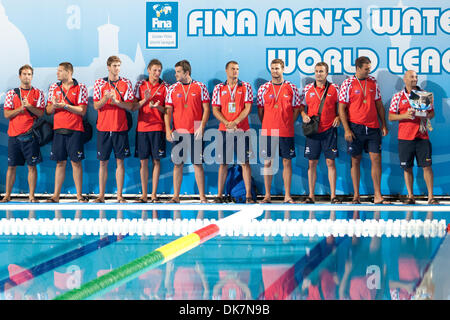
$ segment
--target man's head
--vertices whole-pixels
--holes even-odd
[[[112,56],[107,59],[107,67],[110,74],[111,75],[117,77],[118,77],[120,72],[121,62],[120,58],[116,56]]]
[[[27,86],[30,85],[32,80],[34,71],[32,67],[30,65],[26,64],[19,69],[19,78],[22,84],[27,85]]]
[[[325,82],[327,78],[329,68],[327,63],[323,62],[318,62],[315,66],[315,80],[319,82]]]
[[[368,77],[370,73],[371,69],[371,61],[368,57],[364,56],[363,56],[356,58],[355,64],[356,70],[356,74],[357,78],[362,79],[364,79]]]
[[[407,70],[404,75],[403,80],[405,84],[406,88],[410,90],[415,88],[416,86],[417,88],[418,78],[417,74],[416,72],[412,70]]]
[[[238,79],[239,75],[239,64],[235,61],[229,61],[226,65],[226,69],[227,79],[234,79],[234,80]]]
[[[61,63],[60,63],[57,69],[57,79],[60,81],[66,81],[71,79],[72,78],[73,70],[73,65],[69,62],[63,62]]]
[[[175,76],[177,81],[186,82],[190,78],[191,74],[191,67],[190,63],[186,60],[184,60],[177,62],[175,65]]]
[[[274,80],[281,80],[283,77],[284,70],[285,66],[284,61],[280,59],[275,59],[273,60],[272,60],[270,65],[272,78]]]
[[[147,69],[149,76],[149,80],[155,82],[155,81],[159,81],[161,75],[162,69],[162,64],[158,59],[154,59],[149,62]]]

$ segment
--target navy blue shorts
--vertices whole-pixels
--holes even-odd
[[[166,157],[166,137],[165,132],[161,131],[153,131],[149,132],[136,132],[135,157],[141,159],[139,160],[149,159],[150,156],[154,160],[159,160]]]
[[[97,159],[101,161],[108,161],[113,150],[116,159],[124,159],[131,156],[129,144],[128,133],[127,131],[115,132],[109,132],[97,131]]]
[[[338,157],[337,140],[337,128],[332,127],[327,130],[323,132],[314,135],[310,137],[306,137],[304,155],[306,159],[313,160],[318,160],[320,157],[322,151],[323,151],[325,158],[333,160]]]
[[[61,161],[66,161],[68,157],[72,162],[78,162],[85,159],[83,137],[83,132],[79,131],[73,131],[69,134],[60,134],[56,132],[54,134],[51,151],[50,159],[58,162]]]
[[[428,167],[432,165],[432,149],[431,142],[427,139],[404,140],[398,139],[398,145],[400,164],[401,168],[405,170],[414,167],[414,159],[416,159],[418,167]]]
[[[203,139],[195,139],[193,134],[182,134],[175,132],[173,133],[174,139],[172,145],[171,158],[173,163],[177,165],[182,164],[187,162],[188,158],[188,154],[190,154],[190,159],[192,164],[203,164],[204,143]]]
[[[25,136],[11,137],[8,138],[8,166],[14,167],[17,166],[23,166],[26,162],[28,166],[36,166],[37,164],[42,162],[42,158],[38,141],[31,132],[30,134]]]
[[[355,137],[352,142],[347,142],[347,152],[352,156],[356,156],[361,155],[364,150],[367,153],[381,153],[381,142],[382,144],[381,132],[379,128],[370,128],[363,125],[353,123],[349,122],[350,129],[354,133]]]
[[[269,160],[273,157],[272,152],[276,152],[276,148],[278,147],[279,155],[282,158],[287,159],[291,159],[296,156],[295,149],[295,141],[294,137],[276,137],[272,138],[271,136],[260,136],[260,148],[261,158],[265,160]]]
[[[240,164],[247,163],[253,154],[250,141],[250,136],[245,134],[245,132],[241,131],[232,132],[220,131],[222,137],[221,146],[219,140],[216,140],[216,159],[217,163],[222,164],[233,164],[237,163]]]

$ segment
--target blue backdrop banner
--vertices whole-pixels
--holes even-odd
[[[285,77],[301,89],[313,80],[315,62],[324,61],[330,65],[329,80],[339,85],[355,72],[354,61],[360,55],[368,56],[372,62],[372,74],[378,81],[384,106],[387,113],[392,96],[403,88],[402,76],[410,68],[418,73],[420,87],[433,93],[436,116],[431,122],[433,129],[430,133],[433,150],[434,190],[436,195],[447,195],[450,188],[450,152],[448,146],[450,115],[449,81],[450,65],[450,11],[447,0],[432,0],[425,2],[401,0],[397,1],[321,1],[318,8],[309,8],[305,1],[284,0],[274,1],[249,0],[245,1],[199,0],[162,2],[137,0],[128,2],[106,1],[0,0],[0,106],[4,104],[6,92],[19,85],[18,68],[24,64],[31,64],[34,69],[33,85],[48,94],[49,86],[56,81],[56,70],[60,62],[69,61],[74,65],[74,78],[86,85],[89,91],[88,120],[95,126],[97,115],[92,102],[94,80],[107,76],[106,59],[112,55],[118,55],[122,61],[121,75],[131,80],[133,84],[146,77],[146,65],[154,57],[163,63],[162,78],[170,84],[175,82],[174,64],[185,58],[191,62],[193,79],[205,83],[211,95],[215,85],[226,80],[225,63],[231,60],[239,61],[240,79],[250,83],[255,97],[259,86],[271,79],[269,66],[271,59],[280,58],[286,62]],[[382,175],[381,188],[383,194],[407,194],[398,156],[398,122],[388,122],[389,133],[382,141]],[[308,162],[304,157],[305,138],[302,133],[301,122],[295,124],[296,156],[293,161],[292,194],[299,195],[308,193],[307,173]],[[98,193],[98,163],[95,131],[94,138],[85,146],[86,158],[83,162],[83,193]],[[337,194],[349,194],[353,191],[350,173],[350,157],[346,152],[343,130],[338,128]],[[37,193],[53,193],[56,162],[50,160],[50,144],[41,148],[44,161],[38,165]],[[125,160],[126,171],[124,194],[140,193],[139,159],[132,157]],[[0,117],[0,192],[4,192],[7,166],[8,120]],[[173,194],[172,163],[169,156],[163,160],[158,193]],[[362,162],[361,194],[373,194],[369,155],[364,154]],[[216,194],[218,164],[205,164],[206,193]],[[326,165],[323,156],[319,162],[316,194],[329,194]],[[185,165],[181,194],[197,193],[192,165]],[[27,169],[19,168],[13,192],[27,192]],[[252,164],[252,171],[259,193],[264,193],[262,164],[258,161]],[[110,161],[106,193],[116,193],[115,161]],[[415,194],[427,194],[421,169],[415,168]],[[76,193],[71,170],[68,164],[62,193]],[[282,174],[280,169],[273,179],[272,194],[284,194]],[[261,129],[255,99],[249,119],[251,128],[257,132]],[[129,137],[133,155],[137,114],[134,112],[134,125]],[[207,128],[218,128],[219,123],[211,113]]]

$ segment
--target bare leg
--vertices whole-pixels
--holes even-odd
[[[37,170],[36,166],[28,166],[28,175],[29,193],[29,198],[30,200],[35,199],[35,191],[37,180]]]
[[[425,167],[423,168],[424,176],[424,180],[425,180],[428,192],[428,200],[433,199],[433,186],[434,178],[432,168],[430,165],[429,167]]]
[[[106,161],[100,161],[99,176],[99,192],[98,199],[103,200],[104,202],[106,184],[108,176],[108,166],[109,160],[104,160]]]
[[[183,177],[183,164],[174,164],[173,175],[174,193],[173,197],[174,199],[179,200],[181,185]]]
[[[223,196],[224,188],[225,183],[227,174],[228,167],[227,164],[220,164],[218,174],[218,192],[217,196],[220,197],[222,197]]]
[[[160,174],[161,166],[160,160],[153,160],[152,182],[152,192],[151,199],[157,199],[157,190],[159,182],[159,178]]]
[[[310,198],[315,201],[315,187],[317,176],[317,168],[318,160],[309,160],[308,176],[309,194],[309,198]]]
[[[408,198],[414,199],[413,186],[414,179],[413,172],[412,168],[406,168],[408,169],[404,169],[404,178],[408,194]],[[425,175],[425,170],[424,172],[424,177]]]
[[[326,159],[326,162],[328,170],[328,178],[330,186],[331,199],[334,199],[336,196],[336,181],[337,177],[335,164],[335,160],[333,159]]]
[[[5,195],[3,199],[2,198],[2,202],[6,202],[10,200],[10,198],[12,191],[13,186],[15,182],[16,172],[16,166],[8,166],[6,177],[6,186]]]
[[[65,179],[65,173],[67,161],[65,160],[63,161],[58,161],[56,165],[55,174],[55,180],[54,193],[51,199],[56,202],[59,202],[60,194],[62,187],[62,185]]]
[[[284,159],[283,157],[283,179],[285,191],[285,195],[284,200],[286,202],[292,200],[291,194],[290,192],[291,188],[292,174],[292,160],[290,159]]]
[[[270,201],[271,199],[271,191],[272,177],[273,177],[272,173],[271,162],[270,160],[266,160],[264,163],[264,179],[265,191],[265,195],[263,201]]]
[[[243,178],[246,190],[246,198],[252,198],[251,187],[251,168],[249,163],[244,163],[246,164],[242,164],[242,166]]]
[[[124,160],[122,159],[116,159],[116,174],[117,194],[117,200],[120,202],[126,202],[126,201],[123,197],[122,190],[123,192],[124,179],[125,173],[124,164]]]
[[[202,201],[206,201],[205,190],[205,184],[204,169],[202,164],[194,164],[194,168],[195,178],[199,192],[200,200]]]
[[[141,199],[143,199],[145,201],[149,200],[148,199],[148,184],[149,174],[148,163],[148,159],[141,159],[140,162],[140,175],[141,181],[142,195]]]
[[[360,164],[362,156],[363,155],[359,155],[357,156],[352,156],[351,160],[352,160],[351,174],[354,192],[353,200],[360,200],[359,188],[360,180]]]
[[[82,162],[80,161],[76,162],[72,161],[71,162],[73,173],[73,178],[76,189],[77,195],[77,200],[83,200],[82,190],[83,178],[83,173]]]

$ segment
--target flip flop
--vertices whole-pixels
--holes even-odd
[[[331,199],[331,204],[342,204],[342,201],[336,197],[335,197]]]
[[[40,201],[35,198],[31,198],[33,199],[29,199],[29,202],[35,203],[39,203]]]
[[[12,200],[9,198],[2,198],[4,199],[0,200],[1,204],[2,203],[10,202]]]
[[[300,203],[307,204],[313,204],[316,202],[310,197],[306,197],[305,200],[304,200]]]
[[[428,199],[428,204],[435,205],[436,205],[440,204],[438,200],[434,198],[433,198],[429,200]]]
[[[213,203],[224,203],[224,201],[223,197],[215,197],[213,201]]]
[[[105,200],[102,198],[97,198],[92,202],[95,203],[105,203]]]
[[[138,198],[133,202],[136,203],[147,203],[147,200],[146,200],[142,198]]]
[[[358,199],[353,199],[351,202],[351,204],[361,204],[361,201]]]
[[[293,200],[293,199],[289,199],[289,200],[283,202],[283,203],[288,204],[295,204],[298,203]]]
[[[89,202],[89,199],[86,197],[82,196],[82,197],[77,199],[77,202],[80,203],[85,203]]]
[[[209,203],[207,199],[202,199],[204,200],[200,200],[200,203]]]
[[[416,199],[410,198],[409,197],[402,203],[404,204],[411,205],[416,203],[415,200]]]
[[[118,198],[117,201],[119,203],[128,203],[128,201],[124,198]]]
[[[259,202],[263,204],[268,204],[272,202],[270,201],[272,200],[264,199]]]
[[[256,202],[256,201],[252,199],[254,198],[246,198],[246,203],[249,204],[255,204]]]
[[[382,201],[378,202],[372,202],[375,204],[391,204],[391,202],[387,200],[383,199]]]
[[[153,203],[161,203],[161,201],[157,198],[153,198],[155,199],[152,199],[148,202]]]
[[[58,201],[52,198],[50,198],[45,201],[48,203],[59,203],[59,199]],[[35,202],[32,200],[35,200],[34,197],[33,199],[29,199],[29,202]]]
[[[175,198],[172,198],[165,203],[180,203],[180,200]]]

